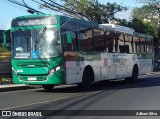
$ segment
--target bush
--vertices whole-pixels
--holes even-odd
[[[0,53],[9,52],[10,52],[10,47],[5,46],[1,45],[0,46]]]

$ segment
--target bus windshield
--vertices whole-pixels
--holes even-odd
[[[17,59],[31,59],[44,58],[48,58],[57,57],[61,55],[60,52],[60,47],[59,40],[60,42],[59,35],[59,31],[56,29],[51,29],[44,27],[44,28],[37,30],[24,30],[22,31],[21,29],[13,32],[12,34],[13,52],[12,50],[13,56],[13,58]]]

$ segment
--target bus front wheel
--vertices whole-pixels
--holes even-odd
[[[47,91],[52,91],[54,87],[54,85],[50,84],[44,84],[46,85],[42,85],[43,89],[45,89]]]
[[[84,90],[88,90],[91,86],[91,76],[92,78],[90,71],[89,70],[85,70],[83,74],[82,83],[77,84],[78,87]]]

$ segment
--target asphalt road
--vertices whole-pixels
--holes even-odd
[[[134,83],[130,83],[122,80],[118,82],[118,80],[110,82],[105,85],[95,84],[93,86],[89,91],[85,92],[81,91],[75,86],[58,86],[51,92],[46,92],[41,88],[26,90],[17,91],[3,92],[0,93],[0,110],[16,110],[21,111],[28,110],[32,110],[36,111],[41,110],[52,110],[47,112],[47,114],[54,116],[57,114],[60,115],[62,114],[62,117],[56,115],[56,118],[67,119],[84,118],[99,119],[103,118],[106,119],[133,119],[131,118],[140,119],[159,119],[160,117],[156,116],[137,116],[133,114],[139,112],[144,112],[145,109],[147,113],[151,111],[155,113],[152,114],[156,114],[160,115],[160,100],[160,74],[151,75],[145,76],[140,77],[138,81]],[[110,117],[106,116],[108,112],[105,110],[114,110]],[[59,114],[59,110],[73,110],[75,111],[66,112]],[[75,116],[68,117],[64,114],[72,113],[70,114]],[[80,111],[82,111],[82,115],[75,117]],[[117,114],[125,113],[121,116],[113,116]],[[87,117],[81,117],[85,115],[87,113]],[[102,110],[100,111],[93,111],[91,110]],[[134,110],[132,111],[123,111],[125,110]],[[54,117],[48,116],[47,118],[52,118]],[[116,110],[122,110],[122,113],[119,111]],[[88,110],[85,112],[81,110]],[[53,110],[57,110],[54,113]],[[44,118],[43,116],[38,118]],[[6,117],[9,118],[11,117]]]

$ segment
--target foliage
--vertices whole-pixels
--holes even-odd
[[[148,21],[141,20],[136,18],[135,18],[130,21],[129,22],[126,20],[125,19],[119,20],[119,24],[124,26],[132,28],[137,32],[146,34],[151,35],[155,38],[159,37],[158,36],[157,30],[157,26],[154,24]]]
[[[159,37],[158,36],[157,27],[158,29],[158,24],[157,24],[158,22],[157,9],[154,4],[147,4],[149,5],[144,5],[141,7],[140,8],[136,7],[133,9],[132,14],[132,20],[128,22],[127,21],[123,19],[124,20],[119,20],[119,23],[122,25],[133,28],[137,32],[138,32],[151,35],[155,38]]]
[[[0,84],[8,84],[13,83],[11,78],[0,78]]]
[[[0,46],[0,53],[6,52],[10,52],[10,47],[5,46],[1,45]]]
[[[144,20],[148,20],[152,23],[156,25],[157,25],[158,21],[158,11],[154,4],[147,4],[149,5],[145,5],[139,8],[137,7],[133,9],[132,14],[132,18],[135,19],[136,18],[137,19]]]
[[[120,12],[124,10],[127,10],[127,8],[128,7],[119,5],[116,3],[111,3],[107,2],[106,4],[102,4],[97,1],[99,0],[61,0],[63,5],[56,7],[57,3],[56,4],[52,2],[49,3],[47,2],[41,5],[40,8],[53,10],[60,11],[60,12],[68,14],[70,16],[83,18],[88,20],[92,22],[98,23],[99,24],[103,23],[107,23],[111,20],[115,19],[115,13]]]
[[[101,24],[102,23],[108,23],[109,20],[111,20],[115,19],[114,14],[115,16],[115,13],[125,10],[127,10],[127,7],[119,5],[116,3],[111,3],[107,2],[106,4],[102,4],[97,1],[93,0],[63,0],[64,2],[64,6],[66,6],[66,7],[71,9],[79,13],[81,13],[90,21]]]

